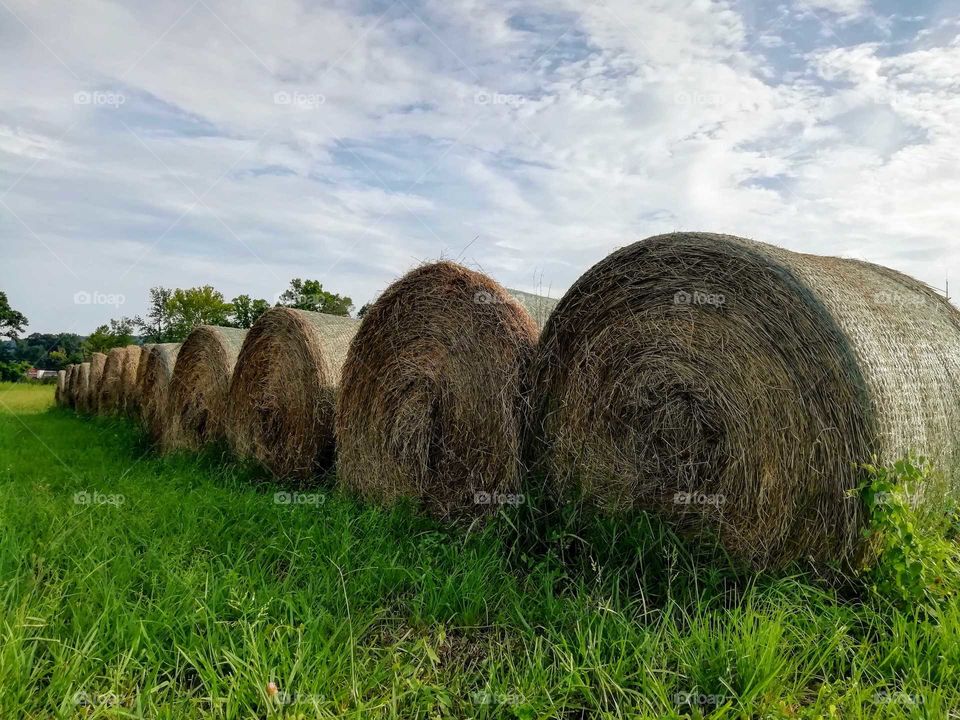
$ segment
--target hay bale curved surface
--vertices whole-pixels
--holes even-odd
[[[76,376],[75,405],[77,412],[86,412],[85,405],[86,401],[85,399],[89,393],[90,379],[90,363],[86,362],[79,365]]]
[[[345,363],[337,410],[338,480],[366,499],[389,505],[403,498],[413,499],[430,514],[442,518],[469,518],[495,510],[503,497],[517,494],[520,477],[519,453],[525,393],[522,382],[537,341],[537,326],[524,308],[490,277],[447,261],[417,267],[388,288],[368,310]]]
[[[152,441],[163,446],[169,424],[168,397],[170,384],[180,344],[178,343],[155,344],[150,350],[145,364],[140,391],[140,416],[144,429]]]
[[[112,349],[107,353],[105,363],[97,389],[96,405],[99,413],[104,414],[114,414],[120,411],[121,393],[121,376],[126,354],[126,347],[117,347]]]
[[[204,325],[194,329],[184,341],[177,356],[170,387],[170,414],[171,426],[167,441],[171,446],[195,449],[203,445],[223,438],[227,400],[233,370],[248,330]]]
[[[72,364],[67,367],[67,374],[65,388],[65,393],[66,407],[75,408],[76,404],[76,399],[77,393],[79,366],[78,364]]]
[[[98,398],[99,387],[106,361],[106,357],[105,353],[93,352],[90,357],[88,376],[82,392],[78,399],[78,409],[85,413],[96,413],[98,410],[97,402]]]
[[[137,408],[138,396],[137,376],[140,359],[144,352],[142,347],[138,345],[129,345],[126,349],[120,379],[120,398],[118,411],[128,415],[134,414]]]
[[[546,327],[532,374],[536,401],[534,457],[556,493],[584,495],[602,507],[617,511],[644,509],[657,512],[681,528],[713,531],[732,554],[758,565],[780,565],[800,557],[826,562],[857,557],[863,513],[859,499],[848,495],[863,479],[854,466],[875,455],[890,462],[914,450],[935,458],[953,473],[960,441],[960,314],[933,290],[902,274],[863,262],[799,254],[737,237],[699,233],[677,233],[650,238],[619,250],[587,271],[562,298]]]
[[[142,394],[143,385],[143,381],[150,352],[158,344],[154,343],[143,344],[136,372],[134,391],[133,390],[138,411]]]
[[[280,307],[265,312],[249,330],[237,359],[228,395],[226,433],[231,446],[240,457],[255,459],[277,477],[306,481],[329,470],[333,461],[334,445],[333,422],[336,392],[348,347],[360,323],[354,319]]]
[[[55,404],[60,407],[64,406],[66,401],[65,397],[66,393],[66,370],[59,370],[57,373],[57,378],[55,392]]]

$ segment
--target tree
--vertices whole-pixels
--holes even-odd
[[[357,313],[357,318],[361,319],[365,316],[369,309],[370,305],[368,302],[361,306],[361,307]]]
[[[150,289],[150,298],[146,320],[138,317],[134,320],[136,326],[140,328],[147,342],[159,343],[170,341],[171,319],[169,304],[173,294],[172,290],[159,286]]]
[[[29,324],[27,318],[21,313],[11,308],[6,293],[0,290],[0,337],[6,337],[12,340],[16,340],[19,333],[23,331],[24,327]]]
[[[16,361],[10,362],[0,361],[0,381],[11,382],[17,382],[23,380],[27,371],[30,367],[29,363],[25,361]]]
[[[263,313],[267,311],[270,307],[269,303],[263,299],[252,299],[249,295],[243,294],[231,300],[232,309],[233,325],[240,328],[250,328]]]
[[[171,340],[182,341],[196,327],[203,324],[214,325],[227,325],[233,307],[225,301],[222,294],[209,285],[199,287],[174,290],[167,304],[169,315]]]
[[[87,358],[95,352],[105,353],[116,347],[122,347],[134,343],[133,330],[133,321],[127,318],[111,319],[108,325],[101,325],[84,341],[83,346],[84,356]]]
[[[333,315],[348,316],[353,307],[352,300],[348,297],[324,291],[321,282],[314,280],[304,280],[296,278],[290,282],[291,287],[281,295],[279,305]]]

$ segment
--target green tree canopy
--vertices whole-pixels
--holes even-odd
[[[170,324],[170,341],[182,341],[197,325],[230,325],[229,318],[233,310],[232,305],[224,300],[224,295],[209,285],[199,287],[174,290],[167,304]]]
[[[0,290],[0,337],[6,337],[15,341],[28,323],[27,318],[21,313],[15,310],[10,306],[6,293]]]
[[[328,292],[324,290],[321,283],[316,280],[303,280],[299,278],[291,279],[290,288],[280,296],[279,305],[333,315],[348,316],[353,307],[351,298]]]
[[[172,322],[169,305],[173,294],[171,289],[158,286],[150,289],[150,297],[146,319],[135,317],[135,324],[140,330],[147,342],[156,343],[167,342],[171,340],[171,326]]]
[[[96,352],[104,353],[115,347],[122,347],[134,343],[133,328],[133,321],[127,318],[111,319],[108,325],[102,325],[96,328],[92,334],[83,342],[83,351],[86,358]]]
[[[269,303],[263,299],[252,299],[249,295],[243,294],[231,300],[233,325],[240,328],[250,328],[263,313],[267,311],[270,307]]]

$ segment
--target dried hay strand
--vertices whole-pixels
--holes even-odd
[[[85,405],[90,383],[90,362],[84,362],[79,365],[76,376],[75,405],[77,412],[86,412]]]
[[[240,457],[256,460],[277,477],[307,482],[331,470],[334,456],[333,420],[337,388],[349,344],[359,325],[356,319],[278,307],[265,312],[248,332],[237,360],[228,395],[226,433],[231,446]]]
[[[81,393],[78,399],[78,409],[82,412],[90,414],[97,412],[98,408],[97,404],[99,387],[106,361],[106,355],[103,353],[95,352],[90,355],[88,377]]]
[[[169,422],[168,399],[169,388],[176,360],[180,347],[179,343],[156,344],[148,351],[140,389],[140,415],[142,424],[147,434],[154,443],[163,446]]]
[[[106,359],[97,390],[97,397],[96,401],[98,412],[102,414],[116,414],[119,410],[121,389],[120,388],[121,375],[126,353],[126,347],[116,347],[107,352]]]
[[[913,451],[937,460],[945,472],[941,482],[955,484],[960,435],[960,314],[931,288],[898,272],[859,261],[801,254],[736,237],[703,233],[677,233],[653,237],[618,250],[585,273],[562,298],[545,329],[532,373],[534,396],[532,459],[555,497],[583,499],[609,511],[653,510],[682,530],[716,536],[731,555],[759,566],[780,566],[799,558],[819,564],[858,559],[864,551],[860,536],[864,508],[854,492],[864,479],[857,466],[875,456],[890,463]],[[923,491],[929,500],[941,493],[943,486]]]
[[[138,401],[138,395],[137,374],[140,361],[145,349],[138,345],[128,345],[126,349],[120,379],[120,398],[118,412],[128,415],[134,414],[136,410]]]
[[[57,378],[55,392],[55,404],[59,407],[63,407],[65,403],[65,394],[66,374],[66,370],[59,370],[57,373]]]
[[[539,335],[534,320],[504,288],[487,276],[445,260],[416,268],[392,284],[367,311],[345,363],[336,419],[339,481],[367,500],[387,506],[407,497],[436,518],[457,520],[481,516],[495,510],[502,499],[518,493],[521,474],[519,454],[526,397],[524,378]]]
[[[184,341],[177,356],[170,387],[169,400],[170,428],[166,440],[170,447],[196,449],[209,442],[214,442],[223,438],[227,399],[233,370],[248,330],[204,325],[194,329]]]

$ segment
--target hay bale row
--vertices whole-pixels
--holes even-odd
[[[205,444],[224,439],[227,401],[231,378],[248,330],[204,325],[193,330],[183,343],[177,355],[170,386],[167,412],[169,416],[169,428],[165,438],[166,448],[196,449]]]
[[[231,446],[240,457],[256,460],[278,477],[306,481],[332,468],[334,447],[334,412],[341,371],[351,341],[359,325],[358,320],[280,307],[265,312],[247,333],[229,387],[225,430]]]
[[[136,378],[121,407],[139,406],[147,432],[167,447],[196,447],[225,436],[238,456],[256,459],[278,477],[310,480],[337,464],[339,482],[366,499],[387,505],[407,497],[440,518],[472,518],[498,507],[480,500],[523,492],[525,477],[543,478],[547,496],[590,504],[611,513],[654,511],[682,531],[715,535],[733,556],[767,567],[806,557],[822,564],[859,555],[863,508],[853,492],[864,478],[856,466],[875,455],[887,462],[912,452],[932,457],[945,472],[916,500],[933,502],[960,481],[960,313],[930,288],[901,274],[862,262],[802,255],[740,238],[700,233],[677,233],[648,239],[619,250],[586,272],[558,302],[502,287],[489,278],[446,261],[422,266],[392,284],[370,308],[362,322],[285,308],[272,308],[248,331],[200,327],[182,345],[157,345],[123,361],[120,377]],[[65,401],[84,405],[84,388],[98,372],[92,362],[64,375]],[[98,401],[104,410],[116,405],[105,388]]]
[[[888,462],[917,451],[937,460],[954,486],[960,438],[960,314],[936,292],[907,276],[860,261],[803,255],[736,237],[699,233],[676,233],[650,238],[619,250],[587,271],[562,298],[547,325],[532,372],[535,403],[532,456],[551,493],[567,499],[584,499],[610,512],[653,511],[683,530],[715,535],[731,554],[760,566],[781,565],[800,557],[823,563],[857,557],[864,511],[854,491],[864,478],[856,466],[875,455]],[[924,490],[930,499],[942,494],[943,486]]]

